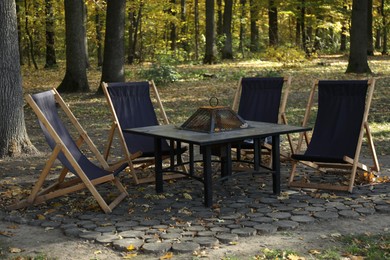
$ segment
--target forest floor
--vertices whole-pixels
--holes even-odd
[[[299,124],[302,119],[307,100],[309,90],[314,79],[348,79],[367,78],[367,76],[345,74],[346,64],[346,57],[322,57],[303,64],[295,65],[258,61],[230,63],[210,66],[198,65],[200,66],[188,65],[179,67],[182,80],[172,84],[158,86],[161,98],[171,122],[175,124],[182,122],[200,106],[207,105],[210,97],[217,96],[222,105],[230,105],[240,76],[253,76],[271,72],[294,77],[287,107],[287,114],[290,124]],[[291,250],[298,253],[300,257],[290,259],[320,259],[315,252],[323,252],[337,248],[342,252],[343,244],[337,239],[340,235],[355,234],[378,234],[389,231],[390,214],[375,214],[356,219],[339,219],[335,221],[325,221],[301,226],[297,229],[267,235],[240,239],[238,243],[214,248],[198,255],[165,256],[174,259],[257,259],[263,259],[259,255],[260,249],[279,250]],[[127,257],[104,245],[66,236],[58,229],[46,229],[29,225],[16,224],[2,220],[0,224],[0,258],[13,259],[82,259],[122,259]],[[382,167],[389,175],[390,157],[390,90],[390,58],[377,57],[370,60],[369,64],[378,81],[370,115],[370,120],[375,143]],[[63,97],[102,152],[105,144],[111,120],[109,111],[104,98],[95,94],[100,78],[100,69],[90,69],[88,75],[92,92],[80,94],[64,94]],[[10,186],[22,183],[32,183],[47,158],[41,155],[33,159],[15,159],[0,160],[1,174],[0,190],[2,205],[7,205],[14,195],[25,194],[26,191],[15,191],[7,198]],[[64,69],[61,65],[59,69],[34,71],[28,68],[23,71],[24,93],[33,93],[58,86],[64,74]],[[48,151],[47,146],[36,123],[35,116],[26,105],[25,112],[27,130],[32,143],[43,153]],[[130,73],[126,80],[138,80],[136,76],[141,66],[134,66],[126,68]],[[8,176],[6,172],[10,170],[20,172],[20,176]],[[133,259],[151,259],[150,256],[137,255]]]

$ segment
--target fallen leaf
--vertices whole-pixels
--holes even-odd
[[[130,253],[125,255],[121,258],[126,259],[131,259],[137,256],[137,253]]]
[[[14,247],[10,247],[9,250],[10,253],[18,253],[22,252],[22,249]]]
[[[171,252],[167,252],[167,253],[159,258],[160,260],[167,259],[171,259],[173,257],[173,253]]]
[[[14,234],[8,231],[0,231],[0,235],[7,236],[5,237],[10,237],[14,236]]]
[[[309,253],[313,255],[317,255],[321,254],[321,251],[316,249],[312,249],[308,251]]]
[[[129,251],[132,251],[136,249],[134,245],[133,244],[129,244],[131,245],[127,246],[127,248],[125,248]]]
[[[340,233],[333,233],[329,236],[336,238],[338,238],[342,236]]]

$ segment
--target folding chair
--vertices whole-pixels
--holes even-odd
[[[153,81],[149,82],[146,81],[142,82],[130,82],[102,83],[102,87],[110,107],[113,118],[113,123],[110,132],[107,145],[104,156],[107,159],[110,153],[116,130],[118,131],[120,143],[125,154],[125,158],[128,162],[130,170],[136,184],[152,182],[156,179],[152,176],[141,177],[138,170],[140,167],[145,168],[154,164],[154,139],[150,137],[127,133],[123,132],[122,129],[155,125],[159,124],[150,93],[150,89],[152,89],[164,124],[168,124],[169,122],[156,87]],[[172,149],[166,140],[162,144],[163,159],[171,156],[172,150],[175,155],[180,155],[187,150],[183,147],[176,147]],[[163,176],[165,180],[184,176],[181,174],[168,174]],[[182,157],[178,156],[179,160]]]
[[[53,150],[31,193],[28,198],[10,206],[9,209],[16,209],[35,204],[42,203],[50,199],[65,195],[85,188],[90,191],[104,212],[108,213],[112,211],[128,194],[123,186],[117,177],[118,173],[126,168],[128,164],[121,164],[114,167],[110,168],[105,160],[79,123],[57,91],[55,89],[27,96],[26,99],[37,116],[40,126],[51,149]],[[95,186],[108,182],[112,182],[119,190],[119,194],[109,205],[103,198]],[[56,159],[62,163],[63,168],[56,182],[48,187],[44,187],[44,183],[47,178]],[[61,119],[56,106],[56,102],[58,103],[80,135],[77,141],[74,140]],[[90,150],[96,157],[103,168],[99,167],[92,162],[81,152],[80,147],[84,141],[86,142]],[[67,177],[68,172],[74,173],[74,178]]]
[[[367,121],[375,84],[375,79],[369,80],[338,80],[328,81],[322,80],[314,83],[310,94],[303,122],[304,127],[308,124],[310,113],[314,106],[315,95],[318,88],[318,110],[311,139],[304,133],[299,136],[297,149],[292,156],[293,162],[289,182],[290,187],[312,188],[321,189],[347,191],[352,192],[354,184],[355,176],[358,171],[364,171],[368,172],[380,170],[368,122]],[[349,180],[348,185],[333,183],[310,183],[310,180],[303,178],[300,181],[294,180],[297,166],[299,162],[311,167],[317,170],[321,173],[342,172],[349,174]],[[364,131],[366,134],[369,149],[371,152],[374,166],[369,167],[359,161],[363,140]],[[307,142],[307,149],[302,153],[300,152],[305,139]]]
[[[232,109],[238,113],[245,120],[287,124],[287,119],[285,114],[285,110],[291,84],[291,77],[251,77],[249,78],[241,78],[238,85],[234,98]],[[253,144],[250,142],[243,142],[235,146],[237,149],[237,160],[240,160],[241,150],[243,150],[247,153],[253,151]],[[272,149],[272,145],[266,139],[260,148],[269,154]],[[290,135],[287,135],[291,152],[293,149]],[[285,153],[280,153],[284,157],[289,158],[289,155]]]

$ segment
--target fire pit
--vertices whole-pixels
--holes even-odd
[[[249,126],[238,114],[234,112],[231,108],[223,106],[218,106],[218,99],[214,97],[210,99],[210,106],[202,106],[180,126],[180,129],[187,130],[202,132],[212,133],[230,131],[239,129],[248,128]],[[212,105],[212,100],[216,100],[216,105]]]

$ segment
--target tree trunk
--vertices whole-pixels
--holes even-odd
[[[240,22],[239,39],[239,49],[241,53],[243,58],[244,58],[244,48],[245,30],[245,24],[243,21],[243,20],[246,15],[245,9],[246,1],[247,0],[240,0],[240,11],[241,9],[240,16]]]
[[[223,18],[223,33],[225,37],[224,44],[222,51],[222,58],[225,59],[233,59],[232,40],[232,18],[233,0],[225,0],[225,4]]]
[[[87,5],[84,4],[83,21],[83,26],[84,34],[83,32],[84,37],[85,53],[86,68],[88,68],[90,67],[89,58],[88,44],[87,31],[86,24],[87,26],[87,15],[88,17],[87,10]]]
[[[106,31],[104,49],[104,58],[102,72],[101,82],[124,82],[125,80],[124,70],[125,58],[124,40],[125,20],[126,0],[119,0],[115,1],[108,1],[107,4],[106,27]],[[101,94],[103,93],[101,86],[99,83],[98,93]]]
[[[278,12],[277,7],[275,3],[275,0],[269,0],[268,14],[269,22],[269,29],[268,33],[269,37],[269,45],[272,46],[276,46],[278,43]]]
[[[302,40],[302,47],[306,54],[308,52],[307,47],[307,36],[306,32],[305,23],[306,6],[305,0],[301,0],[300,15],[300,28]]]
[[[170,25],[170,48],[174,55],[176,55],[175,54],[177,47],[177,27],[175,22],[171,20]],[[174,19],[176,16],[176,10],[175,12],[176,6],[176,0],[170,0],[171,3],[173,7],[169,9],[169,12],[172,16]],[[174,20],[173,18],[172,20]]]
[[[212,64],[216,62],[216,56],[215,35],[215,25],[214,4],[214,0],[206,0],[206,44],[204,62],[206,64]]]
[[[17,156],[26,153],[36,153],[37,151],[30,141],[26,132],[23,108],[23,96],[21,72],[19,56],[19,52],[17,24],[16,9],[15,1],[0,1],[0,56],[1,60],[0,73],[0,100],[3,100],[0,103],[0,158],[11,156]]]
[[[257,23],[259,15],[259,4],[258,2],[254,0],[250,0],[250,51],[253,52],[258,52],[260,48],[259,41],[259,29]]]
[[[373,1],[371,0],[367,0],[367,37],[368,41],[367,48],[367,55],[372,56],[374,55],[373,33],[373,27],[372,29],[373,19]]]
[[[380,28],[377,28],[375,32],[376,35],[375,40],[375,49],[378,50],[381,48],[381,40],[382,42],[381,36],[381,32]]]
[[[97,52],[97,66],[100,67],[103,65],[103,39],[102,34],[103,24],[103,20],[101,17],[101,9],[97,3],[95,6],[95,28],[96,32]]]
[[[383,36],[382,53],[382,55],[386,55],[388,54],[387,41],[387,22],[386,15],[384,9],[385,0],[382,0],[381,3],[381,14],[382,18]]]
[[[129,64],[133,64],[136,57],[137,57],[136,53],[138,38],[138,32],[140,27],[143,4],[141,3],[138,10],[138,12],[136,15],[136,11],[131,11],[129,15],[130,24],[129,27],[129,45],[128,62]]]
[[[55,40],[55,29],[54,22],[55,20],[52,0],[45,0],[46,28],[46,59],[45,68],[52,68],[57,66],[56,59],[55,46],[54,48]]]
[[[20,3],[20,1],[16,1],[16,9],[17,21],[18,39],[19,53],[20,65],[24,65],[23,52],[22,42],[21,21]]]
[[[28,44],[29,54],[33,63],[35,69],[37,70],[38,68],[35,58],[34,49],[34,44],[33,37],[30,31],[29,23],[29,19],[30,15],[29,10],[28,12],[29,7],[27,3],[27,0],[25,0],[24,5],[25,3],[25,28],[28,39]]]
[[[216,29],[217,37],[221,37],[223,34],[223,17],[222,4],[222,0],[217,0],[217,19]]]
[[[194,17],[195,41],[195,60],[198,60],[199,58],[199,37],[200,33],[199,20],[199,0],[195,0],[194,7]]]
[[[372,73],[368,65],[367,56],[367,31],[367,0],[353,0],[352,13],[351,29],[350,52],[347,70],[346,69],[346,73]]]
[[[345,50],[346,52],[347,33],[347,29],[346,25],[347,23],[344,19],[342,22],[341,32],[340,47],[340,51],[344,52]],[[348,6],[344,5],[343,8],[344,11],[346,11]]]
[[[188,41],[187,35],[188,31],[187,18],[187,7],[186,0],[181,0],[180,21],[181,19],[181,31],[180,29],[181,37],[180,35],[181,41],[181,46],[182,48],[187,54],[188,55],[190,51],[190,47]]]
[[[85,31],[83,23],[84,21],[84,8],[85,6],[83,0],[64,0],[65,7],[66,47],[66,71],[65,76],[61,83],[57,89],[60,92],[85,92],[90,90],[86,73],[87,67],[85,43]]]

